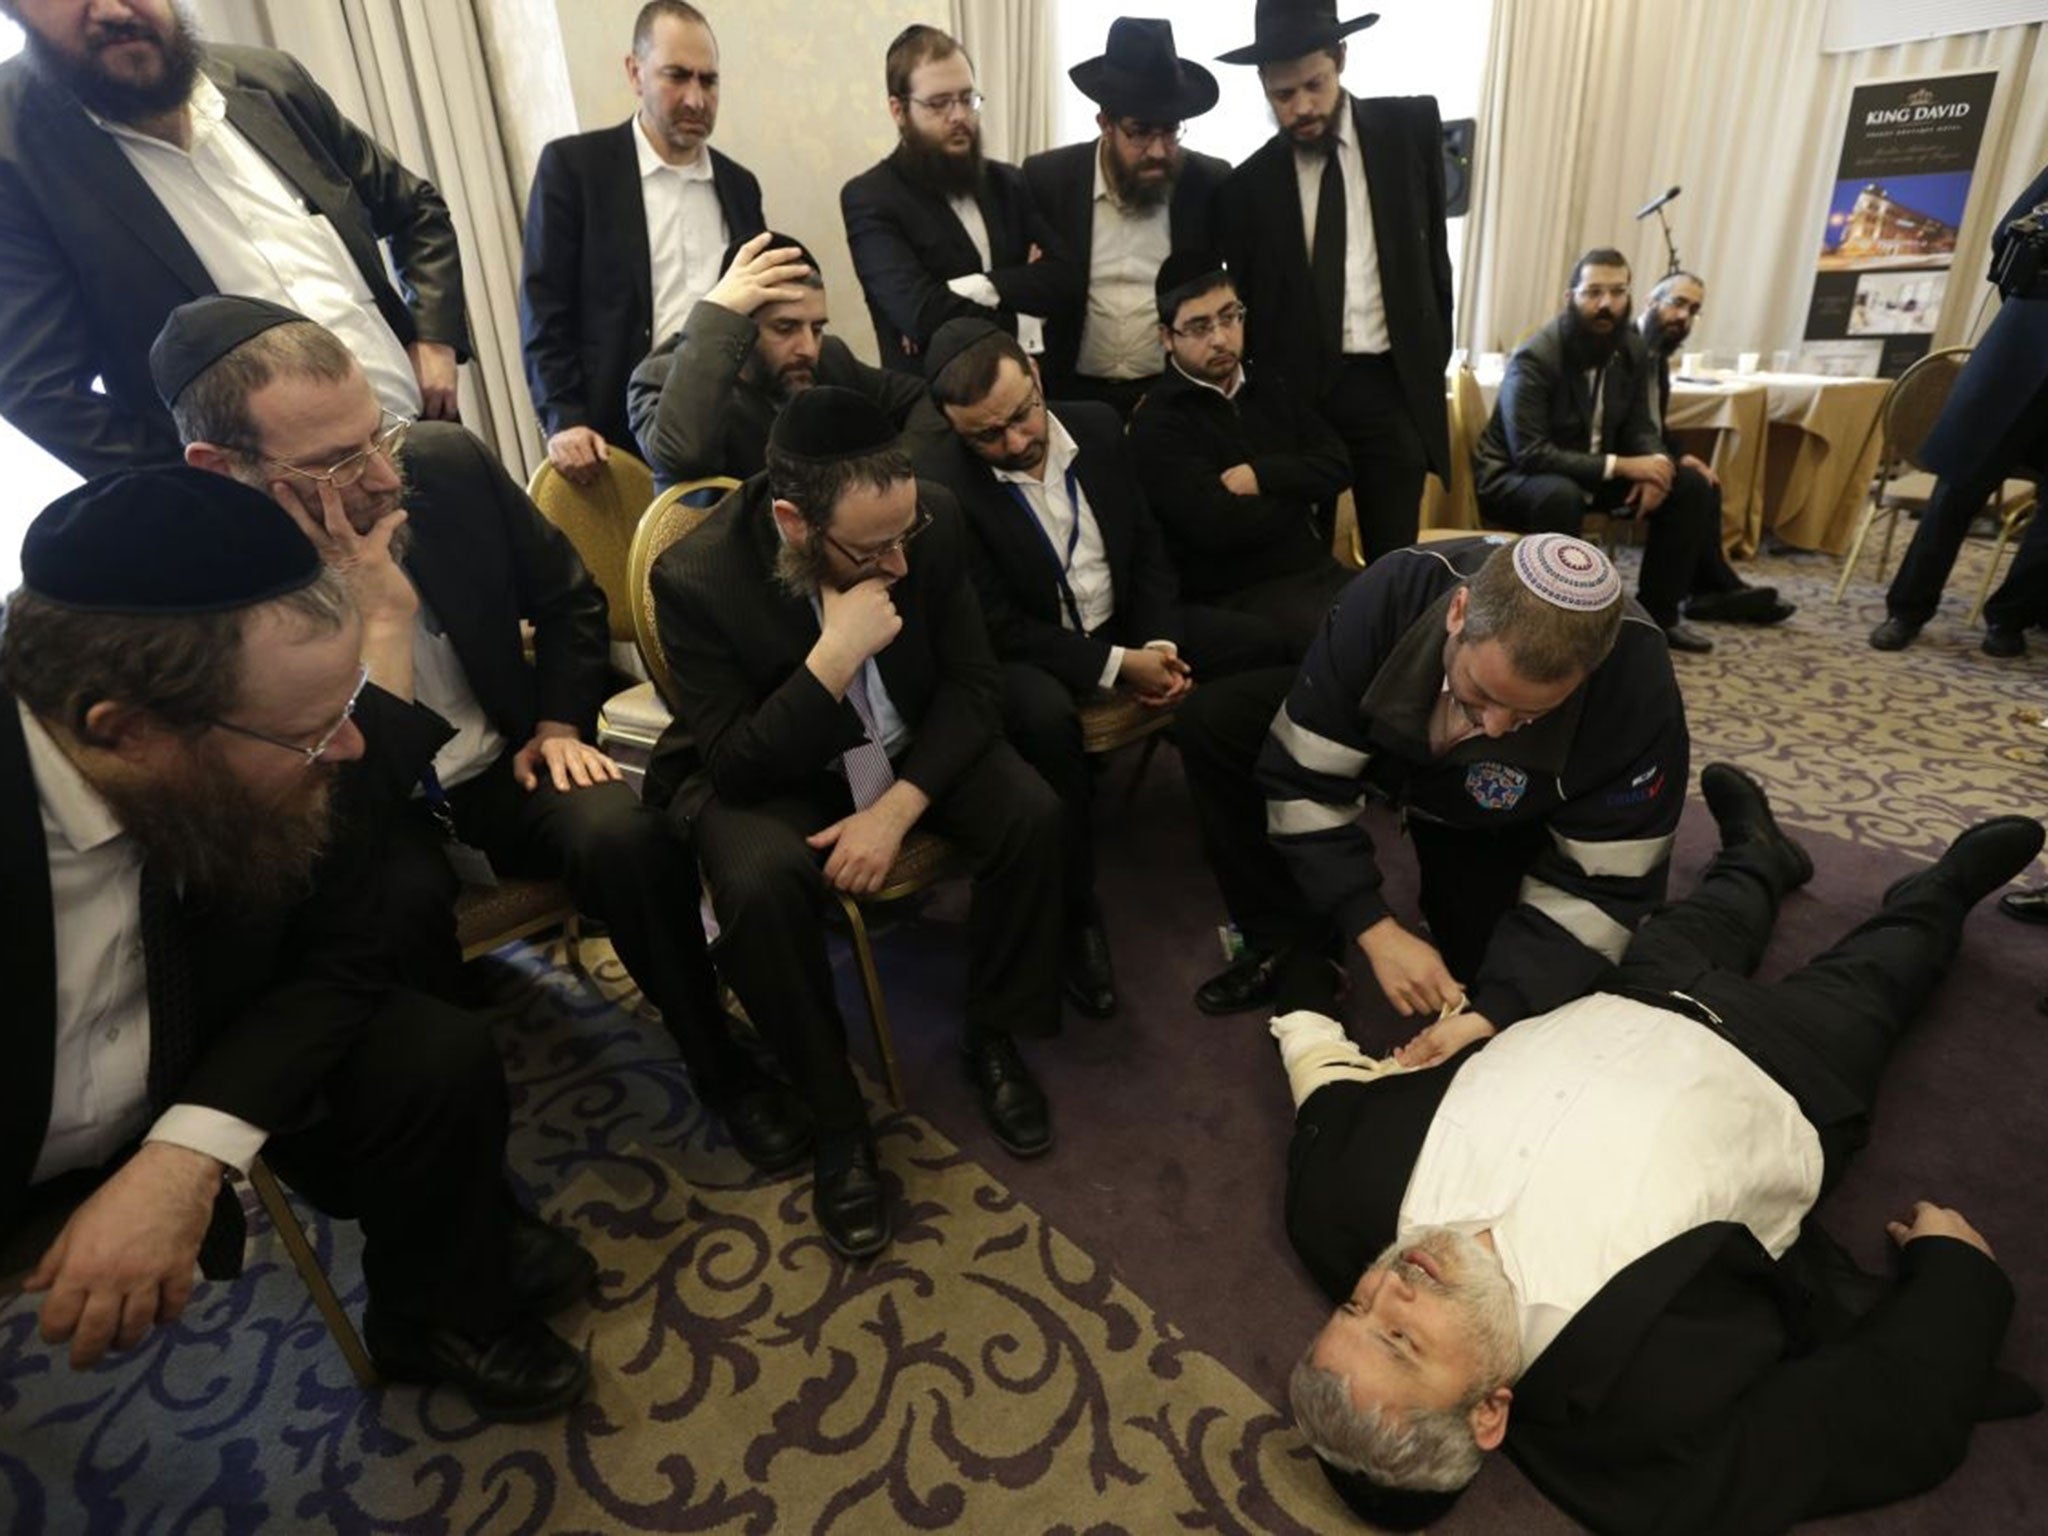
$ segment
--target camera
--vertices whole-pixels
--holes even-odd
[[[2004,299],[2048,299],[2048,203],[2043,203],[2008,223],[1998,236],[1990,277]]]

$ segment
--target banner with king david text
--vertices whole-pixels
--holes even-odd
[[[1821,242],[1801,357],[1802,371],[1894,377],[1928,351],[1949,295],[1948,282],[1997,78],[1995,70],[1866,82],[1854,88]]]

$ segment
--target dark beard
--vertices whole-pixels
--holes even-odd
[[[821,543],[814,529],[811,542],[802,546],[782,540],[778,545],[775,563],[775,581],[784,593],[792,597],[807,599],[815,597],[821,590],[827,577],[827,569]]]
[[[1628,328],[1626,319],[1618,319],[1612,329],[1604,335],[1592,328],[1574,305],[1568,305],[1563,312],[1564,327],[1563,334],[1565,356],[1568,362],[1581,370],[1601,367],[1609,361],[1620,348]]]
[[[110,34],[117,38],[144,38],[157,44],[164,60],[164,72],[153,85],[135,85],[112,77],[101,70],[96,59],[74,60],[57,55],[35,32],[24,27],[24,50],[37,74],[73,95],[86,109],[102,118],[129,126],[161,116],[186,104],[196,79],[200,58],[199,41],[182,8],[170,11],[170,36],[161,39],[145,25],[124,26]]]
[[[1181,154],[1176,149],[1165,178],[1154,182],[1140,181],[1126,169],[1121,161],[1113,153],[1103,155],[1105,175],[1116,201],[1123,207],[1142,210],[1162,206],[1170,200],[1176,187],[1183,162]]]
[[[186,772],[174,779],[135,777],[122,772],[93,776],[91,781],[126,831],[144,847],[148,858],[181,881],[188,898],[236,909],[266,910],[296,903],[311,894],[314,866],[331,841],[334,768],[317,762],[306,766],[307,781],[283,802],[252,791],[205,747],[195,747]]]
[[[983,167],[983,152],[978,125],[974,131],[969,154],[956,156],[932,144],[921,135],[906,127],[900,131],[899,155],[902,171],[913,184],[947,199],[973,195],[979,186]]]
[[[1333,157],[1337,152],[1339,124],[1343,114],[1349,109],[1350,101],[1347,93],[1340,90],[1335,107],[1323,117],[1323,131],[1314,141],[1305,143],[1290,133],[1286,134],[1298,150],[1320,154]]]
[[[1668,359],[1676,354],[1686,337],[1681,334],[1667,331],[1654,308],[1646,312],[1642,322],[1642,334],[1653,356]]]

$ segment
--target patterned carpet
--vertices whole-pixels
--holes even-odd
[[[1086,1161],[1076,1140],[1029,1169],[962,1151],[985,1143],[951,1096],[912,1075],[913,1113],[876,1114],[897,1208],[897,1241],[879,1262],[849,1266],[830,1255],[809,1220],[809,1179],[754,1177],[697,1108],[660,1032],[634,1016],[632,990],[601,952],[588,978],[523,945],[496,961],[515,1114],[511,1164],[537,1206],[588,1241],[604,1269],[598,1297],[558,1325],[590,1351],[596,1388],[566,1421],[518,1428],[482,1426],[446,1391],[358,1393],[283,1254],[259,1222],[249,1275],[234,1287],[203,1287],[183,1323],[112,1366],[76,1376],[37,1339],[31,1307],[0,1307],[0,1530],[11,1532],[549,1532],[684,1531],[1295,1532],[1343,1529],[1345,1522],[1276,1406],[1285,1355],[1251,1350],[1199,1304],[1164,1316],[1127,1282],[1112,1252],[1116,1164]],[[1793,555],[1755,564],[1802,607],[1782,631],[1718,628],[1713,656],[1679,658],[1700,763],[1725,755],[1769,782],[1788,824],[1874,848],[1925,857],[1971,819],[2040,805],[2048,733],[2011,717],[2045,698],[2040,657],[2001,664],[1977,655],[1956,605],[1906,654],[1880,656],[1862,638],[1882,612],[1870,582],[1832,608],[1833,561]],[[1224,1244],[1274,1246],[1269,1212],[1242,1233],[1219,1231],[1213,1281],[1236,1309],[1302,1313],[1304,1283],[1269,1266],[1270,1297],[1228,1265]],[[1166,940],[1199,968],[1201,897],[1175,889],[1141,905],[1117,887],[1119,946],[1147,919],[1189,929]],[[352,1228],[315,1222],[317,1241],[353,1309],[362,1297]],[[944,1035],[925,986],[891,977],[901,1036]],[[1122,1028],[1196,1032],[1177,976],[1173,996]],[[943,902],[930,922],[907,923],[895,947],[910,954],[953,941]],[[1569,1529],[1569,1522],[1487,1519],[1479,1489],[1458,1529]],[[1285,1136],[1271,1081],[1244,1094],[1268,1139]],[[1065,1116],[1127,1114],[1112,1093],[1058,1098]],[[1114,1054],[1099,1032],[1071,1045],[1071,1058]],[[1151,830],[1186,859],[1181,823]],[[1242,1171],[1201,1168],[1199,1146],[1182,1156],[1198,1179]],[[1953,589],[1974,592],[1973,547]],[[1258,1047],[1242,1030],[1227,1039],[1255,1062]],[[1125,1201],[1151,1198],[1135,1173]],[[1091,1232],[1092,1254],[1061,1233]]]

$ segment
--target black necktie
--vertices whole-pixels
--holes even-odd
[[[1343,351],[1345,241],[1347,216],[1344,184],[1335,147],[1331,146],[1321,175],[1311,263],[1313,288],[1325,343],[1335,354]]]
[[[171,881],[157,867],[145,863],[140,882],[141,921],[150,1034],[147,1087],[152,1116],[159,1116],[172,1105],[197,1056],[196,1002],[192,983],[190,948],[183,905]],[[232,1279],[240,1274],[247,1227],[238,1195],[225,1178],[216,1193],[212,1217],[197,1255],[202,1272],[210,1279]]]

